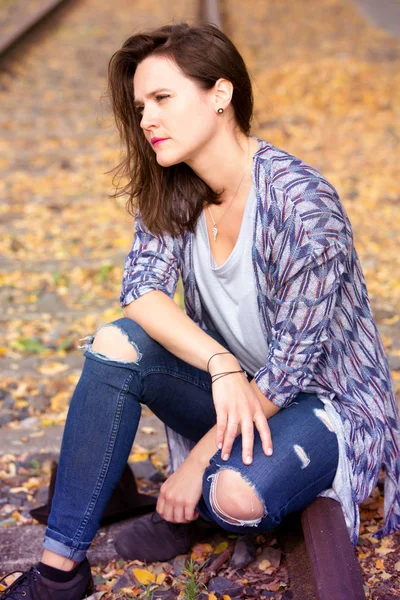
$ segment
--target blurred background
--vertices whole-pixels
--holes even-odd
[[[109,59],[131,33],[181,19],[193,23],[199,17],[197,0],[72,0],[63,2],[53,15],[1,58],[0,87],[0,299],[0,474],[10,476],[10,466],[19,459],[58,451],[69,400],[84,361],[78,342],[102,325],[120,316],[119,295],[124,260],[133,238],[132,220],[125,210],[125,199],[111,200],[113,167],[119,163],[120,147],[106,95],[106,72]],[[253,133],[299,157],[318,169],[337,189],[351,221],[374,312],[388,354],[397,395],[400,400],[400,200],[399,177],[400,131],[400,20],[392,19],[400,3],[341,0],[224,0],[220,3],[223,29],[235,41],[247,64],[254,84],[255,106]],[[163,432],[150,413],[146,413],[134,454],[163,464],[167,461]],[[43,0],[0,0],[0,40],[47,3]],[[20,506],[7,487],[0,505],[0,524],[29,522],[28,507],[35,505],[35,492],[40,483],[32,483],[30,497],[19,491]],[[176,301],[183,302],[178,290]]]

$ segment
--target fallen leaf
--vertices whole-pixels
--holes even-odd
[[[218,544],[216,548],[215,548],[213,553],[216,554],[220,554],[228,547],[228,543],[226,542],[220,542],[222,543]]]
[[[134,568],[132,571],[138,581],[143,585],[147,585],[155,581],[155,577],[154,574],[147,570],[146,569],[142,569]]]
[[[54,361],[40,366],[36,369],[42,374],[47,375],[53,375],[61,373],[67,370],[68,369],[68,365],[58,362]]]
[[[149,426],[145,426],[141,428],[141,432],[142,432],[147,435],[154,434],[156,432],[155,428]]]

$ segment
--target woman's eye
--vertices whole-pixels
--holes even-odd
[[[157,101],[158,102],[165,99],[166,99],[170,97],[170,95],[158,95],[155,97]],[[136,109],[136,111],[139,117],[142,117],[144,106],[138,106]]]

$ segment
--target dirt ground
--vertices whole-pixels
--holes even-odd
[[[122,314],[118,302],[124,258],[132,242],[132,223],[122,200],[111,200],[112,170],[119,161],[119,144],[106,99],[106,68],[110,56],[132,32],[173,20],[193,20],[198,16],[195,1],[115,0],[111,5],[101,0],[72,0],[48,26],[7,60],[0,75],[0,195],[0,298],[3,308],[0,318],[0,546],[10,549],[0,562],[0,570],[3,574],[39,554],[43,528],[32,519],[28,510],[46,501],[52,460],[57,459],[68,403],[84,363],[78,340]],[[350,217],[375,316],[387,352],[397,396],[400,404],[400,211],[398,173],[400,142],[399,96],[400,88],[400,41],[365,18],[350,0],[235,0],[222,2],[224,28],[242,53],[252,75],[255,95],[254,133],[315,166],[335,186]],[[251,542],[256,557],[247,568],[232,569],[228,558],[238,540],[221,532],[201,542],[179,563],[144,565],[120,560],[110,549],[116,529],[100,530],[94,545],[93,565],[97,598],[140,597],[186,598],[192,581],[202,582],[200,565],[226,555],[227,561],[217,574],[224,579],[214,591],[208,579],[204,598],[223,597],[291,599],[285,558],[274,536],[259,536]],[[378,541],[371,537],[383,519],[383,496],[378,486],[361,507],[361,528],[357,553],[362,567],[367,598],[385,600],[400,597],[400,532]],[[156,494],[158,485],[151,481],[152,467],[165,475],[168,459],[163,426],[146,410],[130,460],[133,469],[144,469],[139,485],[147,493]],[[22,558],[22,538],[31,540],[33,551]],[[192,558],[192,571],[182,569],[185,560]],[[180,289],[175,300],[182,305]]]

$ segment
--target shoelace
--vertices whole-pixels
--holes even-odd
[[[0,584],[11,575],[15,573],[21,573],[21,576],[16,579],[4,592],[0,592],[0,600],[20,600],[27,595],[27,591],[33,592],[38,588],[37,584],[40,580],[40,573],[34,566],[28,571],[24,572],[16,570],[7,574],[0,580]],[[46,589],[45,593],[47,598],[40,596],[41,600],[51,599]]]

